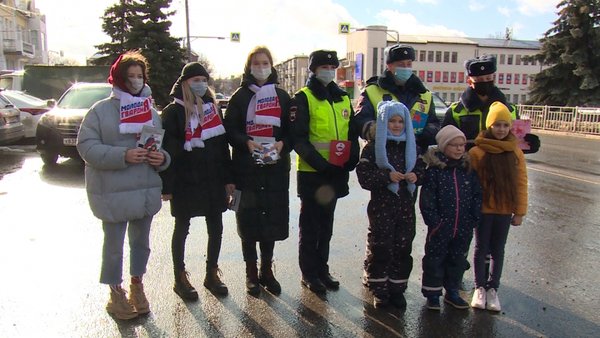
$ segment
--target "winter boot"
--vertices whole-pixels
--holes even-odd
[[[248,294],[255,296],[260,293],[260,289],[258,275],[258,271],[256,261],[246,261],[246,290]]]
[[[219,295],[223,296],[228,294],[228,290],[226,286],[220,279],[219,275],[223,275],[218,267],[218,266],[211,267],[207,266],[206,272],[206,276],[204,282],[204,286],[213,293]]]
[[[121,289],[115,289],[111,287],[110,299],[106,307],[107,312],[111,314],[118,319],[125,320],[136,318],[138,314],[135,309],[132,305],[127,299],[125,290]]]
[[[136,310],[138,314],[143,315],[141,314],[146,314],[150,312],[149,303],[144,292],[143,284],[140,282],[138,283],[134,283],[130,284],[130,302]]]
[[[272,268],[273,265],[271,260],[265,261],[261,261],[260,273],[258,279],[259,283],[269,291],[273,294],[278,295],[281,293],[281,287],[279,282],[275,279]]]
[[[189,281],[189,273],[184,270],[175,273],[175,283],[173,289],[175,293],[179,295],[182,299],[187,300],[194,301],[198,299],[198,294],[196,290]]]

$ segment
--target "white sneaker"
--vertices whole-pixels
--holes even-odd
[[[486,307],[486,291],[484,287],[478,287],[480,288],[476,288],[473,294],[472,299],[470,304],[472,308],[485,309]]]
[[[501,311],[501,307],[497,294],[497,290],[493,288],[490,288],[487,292],[487,307],[486,305],[487,310],[496,311],[498,312]]]

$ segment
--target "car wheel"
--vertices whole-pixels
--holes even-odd
[[[56,165],[57,160],[58,158],[58,154],[54,153],[40,153],[40,156],[44,164],[50,166]]]

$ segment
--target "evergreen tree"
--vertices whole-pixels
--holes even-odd
[[[93,61],[93,64],[100,65],[109,65],[121,54],[128,50],[127,39],[131,26],[131,21],[135,14],[133,11],[131,0],[121,0],[119,4],[115,4],[105,10],[103,20],[102,28],[105,33],[111,37],[111,42],[101,44],[95,46],[98,50],[101,56]]]
[[[600,105],[600,0],[563,0],[557,6],[559,18],[554,22],[554,26],[545,33],[540,52],[534,58],[548,67],[535,76],[531,89],[531,100],[534,104],[566,106],[587,106]]]
[[[169,103],[169,94],[172,86],[178,77],[184,64],[184,52],[180,46],[180,40],[171,36],[169,30],[172,23],[167,18],[175,13],[167,10],[173,0],[148,0],[144,1],[132,0],[121,0],[120,4],[116,4],[108,8],[105,13],[103,29],[111,38],[111,43],[107,43],[97,46],[101,52],[106,55],[98,60],[97,64],[111,64],[117,56],[128,50],[139,49],[149,62],[149,84],[152,89],[152,95],[157,105],[164,106]]]

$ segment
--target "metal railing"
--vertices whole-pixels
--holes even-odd
[[[600,107],[570,107],[548,106],[516,105],[521,119],[531,119],[531,128],[565,132],[580,133],[596,135],[600,135]]]

